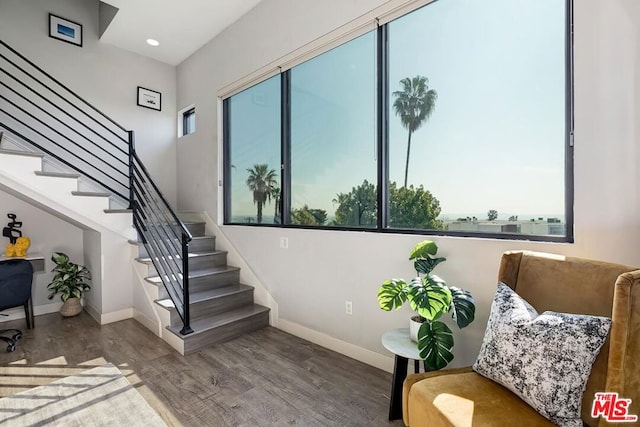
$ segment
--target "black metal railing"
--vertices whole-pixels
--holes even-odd
[[[113,197],[132,209],[133,223],[162,282],[183,322],[182,334],[190,334],[188,248],[192,237],[185,225],[178,217],[155,183],[135,150],[134,132],[126,129],[48,73],[0,39],[0,130],[4,130],[43,153],[47,159],[79,173],[84,177],[110,192]]]

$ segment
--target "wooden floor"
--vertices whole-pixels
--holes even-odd
[[[101,326],[85,313],[75,318],[63,319],[58,313],[35,317],[36,329],[26,331],[24,320],[0,323],[0,327],[20,327],[25,334],[14,353],[4,353],[4,345],[0,344],[0,396],[6,396],[109,362],[117,366],[169,425],[202,426],[402,426],[402,421],[387,421],[391,378],[389,374],[273,328],[269,327],[228,342],[207,348],[188,356],[182,356],[133,319]]]

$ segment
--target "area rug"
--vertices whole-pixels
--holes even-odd
[[[118,368],[111,364],[106,364],[69,377],[0,399],[0,424],[23,426],[45,426],[49,425],[64,426],[167,426],[164,422],[122,374]]]

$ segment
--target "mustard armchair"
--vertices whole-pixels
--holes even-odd
[[[582,421],[590,427],[600,427],[616,425],[599,418],[590,417],[595,392],[616,392],[622,397],[632,400],[628,413],[640,415],[640,269],[618,264],[525,251],[504,252],[501,261],[498,280],[506,284],[532,305],[538,312],[551,311],[611,317],[612,321],[609,335],[594,363],[582,401]],[[403,418],[405,425],[412,427],[465,426],[552,426],[553,424],[504,387],[474,372],[469,367],[409,375],[403,384]]]

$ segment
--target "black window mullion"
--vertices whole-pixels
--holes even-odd
[[[566,241],[574,243],[574,212],[573,208],[574,200],[574,124],[574,76],[573,47],[573,4],[572,0],[566,0],[566,15],[565,66],[566,77],[565,80],[565,119],[567,128],[565,132],[566,138],[565,149],[565,231]]]
[[[230,98],[228,98],[223,101],[223,178],[223,184],[222,188],[223,194],[223,217],[224,224],[231,223],[231,168],[230,127],[230,119],[231,115],[230,106]]]
[[[291,224],[291,100],[290,69],[281,73],[281,167],[281,203],[280,207],[281,211],[282,224],[287,225]]]
[[[379,231],[388,227],[389,210],[388,187],[388,171],[389,167],[388,158],[388,123],[389,113],[387,95],[388,97],[388,54],[387,31],[387,25],[378,27],[377,34],[377,130],[378,163],[377,181],[377,228]]]

